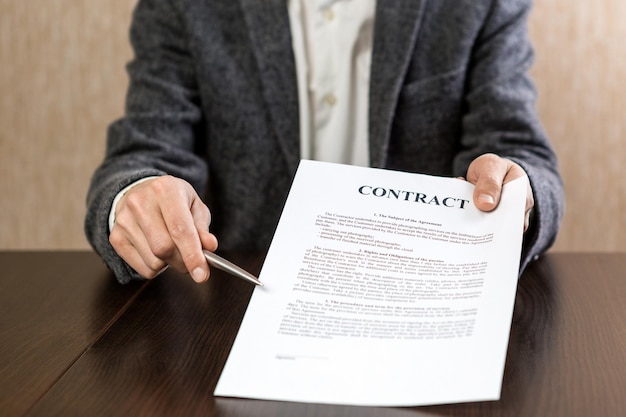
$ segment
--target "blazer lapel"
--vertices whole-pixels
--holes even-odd
[[[281,148],[291,172],[295,172],[300,159],[299,138],[299,110],[295,62],[293,54],[290,25],[286,0],[240,0],[241,5],[258,64],[263,88],[263,92]]]
[[[285,0],[240,0],[259,68],[265,97],[281,148],[291,171],[295,172],[300,158],[299,145],[299,110],[295,62],[293,54],[288,13]],[[369,106],[369,140],[370,162],[373,167],[384,167],[390,137],[391,125],[398,97],[417,37],[420,21],[427,0],[377,0],[370,81]]]
[[[425,5],[427,0],[377,0],[370,80],[369,107],[369,139],[370,165],[376,167],[384,167],[386,163],[386,156],[390,138],[391,126],[396,105],[400,91],[417,38],[418,30]]]

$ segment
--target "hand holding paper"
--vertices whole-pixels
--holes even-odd
[[[363,405],[402,406],[498,399],[499,395],[518,274],[527,183],[515,180],[505,185],[498,209],[488,213],[478,210],[472,202],[473,185],[455,179],[307,161],[301,162],[260,277],[266,286],[255,291],[215,393],[219,395],[278,400]]]

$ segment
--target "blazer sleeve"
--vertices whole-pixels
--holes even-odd
[[[135,57],[127,67],[130,80],[126,101],[125,115],[108,128],[105,158],[92,177],[87,197],[87,211],[84,225],[87,239],[121,283],[142,278],[120,258],[109,243],[108,217],[114,197],[128,185],[146,176],[173,175],[187,180],[198,192],[205,187],[207,172],[206,162],[197,154],[196,136],[202,121],[193,63],[189,52],[182,22],[173,2],[158,0],[140,0],[134,10],[130,35]]]
[[[536,113],[536,90],[528,74],[534,58],[534,54],[527,32],[527,17],[532,3],[527,0],[494,0],[489,13],[475,43],[468,72],[466,102],[467,107],[463,120],[463,135],[461,141],[461,150],[455,160],[455,175],[464,175],[469,164],[475,157],[486,152],[494,152],[519,164],[527,173],[533,190],[535,202],[530,229],[525,233],[520,270],[520,274],[531,260],[535,259],[550,247],[555,240],[564,210],[563,184],[558,171],[556,156]]]

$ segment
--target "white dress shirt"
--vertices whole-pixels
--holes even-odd
[[[300,112],[301,158],[369,166],[368,133],[368,118],[370,67],[373,39],[375,0],[288,0],[288,6],[297,75]]]

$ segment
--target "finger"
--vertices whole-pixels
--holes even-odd
[[[189,202],[189,195],[181,196],[181,198],[175,198],[169,201],[164,201],[160,206],[165,225],[181,259],[186,269],[196,282],[202,282],[209,278],[209,268],[202,252],[202,246],[198,232],[192,215],[190,209],[193,204],[193,196]]]
[[[217,239],[213,234],[209,232],[209,228],[211,220],[211,215],[207,206],[198,198],[192,203],[191,212],[201,243],[202,248],[207,250],[214,251],[218,248]]]
[[[147,266],[159,271],[166,265],[170,265],[181,272],[187,272],[166,226],[161,209],[156,199],[150,197],[151,193],[143,193],[137,192],[130,194],[122,200],[123,206],[116,217],[116,228],[118,223],[125,228],[127,237],[142,257]]]
[[[147,279],[151,279],[155,277],[165,270],[167,265],[163,262],[154,262],[150,264],[147,263],[144,258],[131,241],[125,239],[121,233],[112,231],[109,238],[110,242],[120,257],[134,270],[143,277]]]
[[[525,233],[529,228],[532,215],[534,207],[534,198],[531,185],[529,180],[527,180],[527,193],[525,210],[524,231]]]
[[[509,166],[508,161],[494,155],[487,154],[480,157],[473,161],[468,170],[467,178],[469,182],[473,183],[475,186],[473,197],[475,206],[482,211],[491,211],[496,208],[500,200],[502,185],[507,174]]]
[[[111,232],[109,240],[116,251],[123,259],[128,258],[127,263],[141,275],[147,278],[152,278],[162,271],[167,264],[163,261],[154,255],[143,232],[132,214],[129,210],[121,210],[118,215],[114,226]],[[141,261],[137,260],[137,256],[141,257]]]

